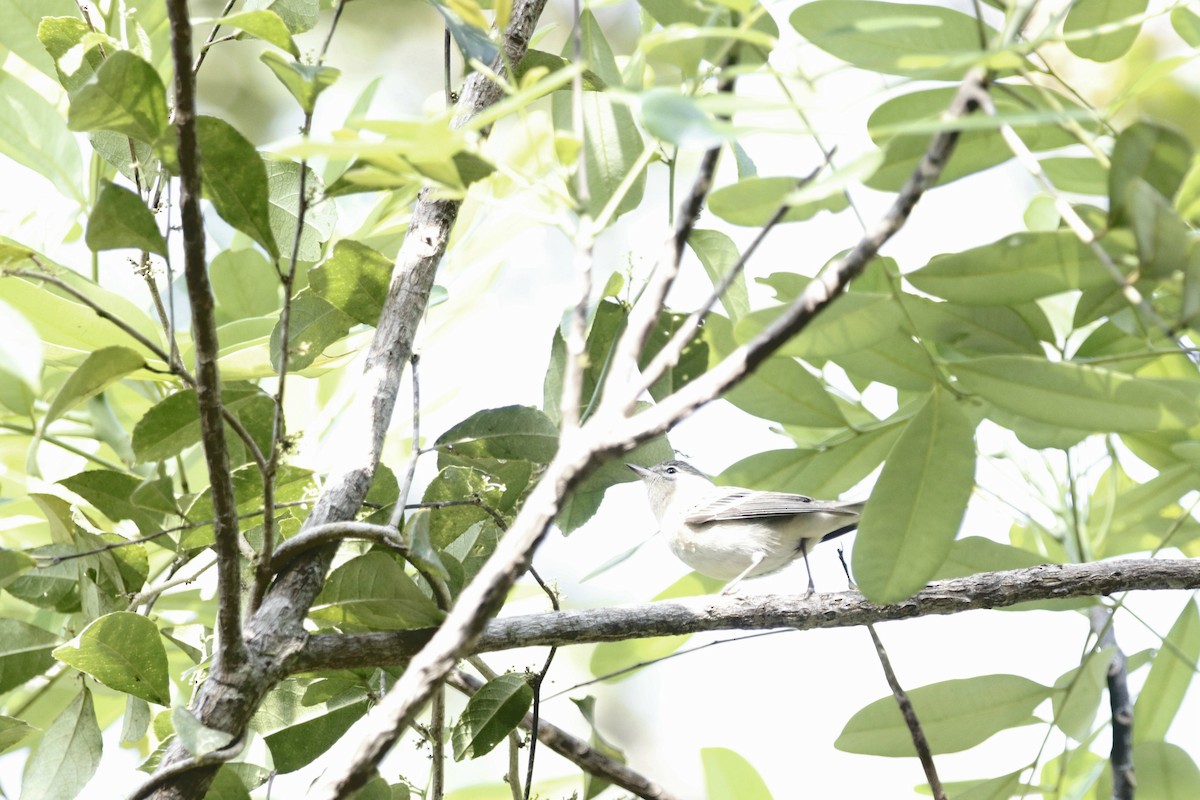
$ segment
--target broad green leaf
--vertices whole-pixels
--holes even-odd
[[[1150,671],[1134,705],[1134,740],[1138,743],[1160,741],[1164,739],[1181,706],[1184,697],[1195,676],[1197,662],[1200,658],[1200,618],[1195,601],[1191,599],[1185,606],[1164,640],[1163,644],[1152,662]]]
[[[300,52],[291,36],[291,32],[280,16],[272,10],[261,9],[231,15],[219,19],[214,23],[235,28],[288,52],[296,58],[300,58]],[[265,51],[277,57],[272,51]]]
[[[688,244],[697,256],[714,287],[718,286],[740,258],[736,245],[729,236],[719,231],[694,228],[688,238]],[[750,307],[744,272],[734,279],[720,300],[729,318],[735,322],[750,312]]]
[[[297,102],[304,113],[311,115],[320,94],[334,83],[340,75],[340,70],[322,65],[306,65],[294,59],[290,60],[272,51],[265,51],[260,56],[260,60],[267,65]],[[294,57],[299,58],[298,52],[293,52]]]
[[[44,733],[39,743],[25,765],[20,800],[73,800],[89,781],[99,766],[103,745],[91,694],[85,685]]]
[[[7,692],[22,685],[28,680],[43,673],[54,664],[50,650],[60,643],[59,637],[42,628],[11,618],[0,618],[0,692]]]
[[[470,699],[452,731],[452,737],[455,761],[460,761],[467,757],[477,758],[491,751],[513,731],[522,720],[532,704],[533,691],[523,674],[507,673],[489,681]]]
[[[1200,771],[1190,753],[1177,745],[1164,742],[1147,741],[1134,744],[1133,760],[1136,766],[1137,800],[1190,800],[1200,794]]]
[[[195,499],[186,510],[187,519],[201,527],[189,529],[180,536],[179,549],[192,549],[212,545],[214,533],[211,523],[214,517],[210,487],[206,487]],[[240,513],[261,512],[263,494],[261,473],[256,465],[247,463],[234,469],[232,475],[234,494]],[[287,503],[311,497],[314,491],[312,471],[284,463],[276,472],[276,503]]]
[[[231,744],[236,737],[230,733],[205,726],[190,710],[182,706],[176,706],[171,709],[172,728],[187,751],[193,756],[202,757]]]
[[[95,252],[117,249],[135,249],[154,253],[168,257],[167,244],[153,216],[140,196],[130,190],[107,181],[103,181],[98,199],[89,217],[85,241],[89,248]]]
[[[145,366],[145,360],[139,353],[129,348],[114,346],[96,350],[69,376],[56,395],[45,415],[43,428],[80,403],[100,393],[119,380]]]
[[[811,320],[805,328],[776,351],[776,355],[806,358],[824,358],[857,351],[899,333],[904,319],[902,310],[891,295],[862,292],[853,292],[841,296]],[[777,307],[754,312],[745,317],[735,328],[735,336],[740,343],[746,343],[771,325],[784,309]]]
[[[1050,180],[1060,191],[1096,195],[1103,195],[1107,193],[1108,172],[1099,162],[1092,158],[1060,157],[1041,158],[1040,165]]]
[[[718,120],[701,108],[693,98],[665,88],[653,88],[639,95],[639,108],[642,125],[648,133],[676,147],[704,149],[719,146],[734,137],[735,131],[729,123]]]
[[[705,782],[708,800],[772,800],[772,796],[762,778],[749,762],[740,755],[730,749],[713,747],[701,749],[700,755],[705,775]]]
[[[542,68],[552,72],[571,67],[571,62],[564,57],[532,48],[529,48],[518,64],[513,68],[513,74],[519,83],[531,70]],[[582,87],[584,91],[603,91],[606,87],[606,82],[590,69],[585,69],[582,74]]]
[[[960,12],[936,6],[879,2],[872,0],[817,0],[797,8],[790,16],[791,25],[810,43],[849,63],[866,70],[913,77],[955,79],[970,65],[984,57],[981,41],[992,42],[997,32]],[[1001,63],[1015,64],[1017,60],[1013,57]]]
[[[251,0],[246,6],[246,10],[253,10],[266,9],[272,11],[281,18],[293,34],[305,32],[314,28],[319,18],[320,0]]]
[[[1173,8],[1170,17],[1171,23],[1176,33],[1187,43],[1193,47],[1200,47],[1200,15],[1183,5]]]
[[[325,624],[335,625],[345,630],[400,630],[436,626],[445,615],[417,586],[395,559],[382,552],[375,551],[353,559],[335,569],[330,575],[310,614],[313,619]]]
[[[1080,0],[1071,5],[1063,24],[1063,34],[1088,34],[1081,38],[1067,38],[1066,45],[1076,56],[1098,62],[1108,62],[1116,60],[1129,51],[1141,28],[1141,24],[1126,25],[1110,31],[1102,32],[1095,29],[1117,23],[1125,18],[1137,16],[1145,12],[1149,0]]]
[[[262,159],[253,145],[228,123],[216,117],[200,116],[196,122],[203,177],[203,189],[219,215],[230,225],[248,235],[264,248],[272,258],[279,258],[280,254],[271,227],[267,173]]]
[[[315,759],[335,744],[353,724],[364,716],[370,705],[367,700],[363,699],[342,705],[322,708],[324,712],[303,720],[264,737],[277,771],[284,774],[309,766]]]
[[[170,705],[168,668],[166,653],[156,625],[144,616],[130,612],[115,612],[93,621],[72,641],[52,651],[55,658],[89,675],[108,687],[160,705]]]
[[[800,179],[791,177],[762,177],[752,176],[716,190],[709,195],[708,204],[712,213],[733,224],[744,226],[757,227],[764,225],[787,203],[790,196],[800,185]],[[848,201],[843,194],[834,194],[821,199],[789,207],[780,222],[803,221],[811,218],[821,211],[836,213],[848,207]]]
[[[948,797],[953,797],[957,800],[1008,800],[1013,797],[1019,796],[1021,789],[1021,776],[1025,770],[1018,771],[986,780],[952,781],[946,781],[942,783]],[[927,787],[918,787],[919,792]]]
[[[62,17],[79,17],[79,7],[73,0],[5,0],[0,6],[0,44],[52,79],[56,77],[54,65],[51,58],[39,42],[37,34],[40,20],[45,16]]]
[[[1054,721],[1058,728],[1077,742],[1085,742],[1092,733],[1092,726],[1102,698],[1107,688],[1107,673],[1115,654],[1115,649],[1109,648],[1096,653],[1088,653],[1082,665],[1063,674],[1055,683],[1055,693],[1052,698]]]
[[[905,309],[922,339],[946,345],[957,351],[982,355],[1016,353],[1042,355],[1041,341],[1035,328],[1027,317],[1008,306],[971,306],[950,302],[941,303],[924,298],[905,295],[904,300]],[[1045,320],[1044,311],[1032,304],[1026,312]]]
[[[6,752],[22,742],[26,738],[35,732],[35,728],[16,718],[0,714],[0,753]]]
[[[218,324],[222,325],[245,319],[273,314],[280,309],[281,293],[280,278],[273,267],[259,251],[253,248],[236,250],[225,250],[215,256],[208,267],[216,304]]]
[[[775,422],[815,427],[841,427],[847,423],[822,383],[798,362],[790,357],[775,356],[760,363],[751,375],[725,394],[724,398],[744,411]]]
[[[852,379],[859,378],[910,391],[929,392],[938,379],[930,352],[907,336],[892,335],[881,339],[866,347],[833,356],[831,360],[843,367]]]
[[[82,472],[59,481],[60,484],[81,497],[111,520],[117,522],[127,519],[135,521],[141,531],[148,532],[161,524],[162,516],[135,504],[133,494],[142,483],[142,479],[135,475],[103,469]]]
[[[280,245],[283,257],[290,257],[297,230],[300,184],[300,163],[268,159],[264,161],[269,189],[269,217],[274,240]],[[322,253],[322,244],[330,238],[337,218],[336,205],[330,202],[313,203],[324,193],[324,185],[312,169],[306,168],[305,194],[309,199],[301,232],[297,257],[299,261],[310,262],[318,260]]]
[[[0,400],[12,410],[27,414],[31,413],[34,399],[40,393],[43,362],[43,347],[36,330],[23,315],[6,302],[0,299],[0,329],[5,332],[0,342]]]
[[[177,455],[187,448],[200,442],[201,437],[196,390],[184,389],[161,400],[145,413],[135,426],[132,435],[132,447],[139,463],[162,461]],[[225,408],[242,418],[247,411],[254,416],[253,406],[260,406],[259,413],[267,409],[273,414],[274,402],[263,390],[256,386],[244,383],[226,384],[222,389],[222,402]],[[265,447],[270,434],[258,441],[260,447]],[[250,420],[243,418],[243,424]]]
[[[984,741],[1000,731],[1032,722],[1031,714],[1038,705],[1052,695],[1053,690],[1020,676],[997,674],[941,682],[909,690],[908,694],[933,754],[962,752]],[[895,757],[915,756],[910,732],[901,715],[894,698],[890,695],[871,703],[853,715],[833,745],[844,752]]]
[[[1099,432],[1127,432],[1190,427],[1200,421],[1196,403],[1172,387],[1112,370],[1070,362],[1050,362],[1041,358],[1022,356],[995,356],[954,363],[954,372],[963,388],[982,397],[998,407],[1038,421],[1071,428]]]
[[[131,52],[122,50],[111,54],[92,79],[71,95],[68,125],[74,131],[110,130],[148,144],[154,144],[164,132],[168,119],[165,88],[160,77],[151,65]]]
[[[0,548],[0,588],[4,587],[14,579],[35,566],[37,561],[23,551]],[[0,692],[5,691],[0,688]]]
[[[649,387],[648,392],[658,402],[705,372],[709,362],[709,348],[701,330],[697,330],[685,345],[673,366],[668,369]],[[644,369],[682,327],[689,315],[664,310],[659,313],[657,323],[651,331],[639,358],[639,367]]]
[[[64,198],[70,198],[81,204],[85,201],[80,186],[82,179],[82,162],[78,144],[57,109],[39,94],[10,72],[2,71],[0,75],[0,153],[39,174],[51,182]]]
[[[976,458],[973,425],[952,397],[939,389],[931,394],[921,411],[911,419],[889,455],[863,514],[853,555],[854,576],[864,594],[875,603],[892,603],[911,596],[931,579],[948,556],[973,489]]]
[[[591,747],[614,761],[618,763],[625,764],[627,760],[624,753],[605,738],[597,728],[595,718],[595,698],[589,695],[581,699],[571,699],[589,725],[591,733],[588,741]],[[584,772],[584,800],[590,800],[600,794],[611,784],[601,778]]]
[[[143,187],[165,177],[162,166],[151,145],[133,140],[124,135],[106,130],[89,132],[88,140],[96,154],[116,168],[119,173],[131,182],[142,181]]]
[[[430,482],[423,496],[423,502],[430,503],[476,499],[493,508],[500,506],[505,487],[480,470],[462,466],[451,465],[443,467]],[[481,507],[474,505],[457,505],[431,510],[430,537],[434,547],[441,550],[467,531],[472,526],[492,519],[491,515]]]
[[[676,651],[689,639],[689,635],[646,638],[601,643],[593,650],[588,669],[594,676],[607,678],[611,681],[628,677],[636,668],[654,663]],[[686,575],[651,599],[656,601],[711,594],[722,588],[724,582],[692,572]]]
[[[1153,277],[1166,277],[1177,271],[1185,270],[1189,263],[1189,250],[1192,240],[1191,231],[1168,201],[1141,178],[1134,178],[1129,185],[1127,213],[1131,221],[1137,245],[1140,273]]]
[[[432,0],[431,4],[442,16],[446,26],[460,50],[465,63],[474,60],[490,65],[495,59],[498,51],[496,45],[490,37],[487,23],[478,5],[472,0]]]
[[[723,472],[718,481],[723,484],[745,486],[764,491],[783,491],[819,497],[836,496],[856,485],[882,463],[905,427],[901,424],[893,424],[860,434],[821,450],[792,449],[767,451],[750,456],[732,465]]]
[[[868,118],[868,130],[874,142],[885,150],[884,163],[865,181],[869,187],[883,191],[898,191],[918,167],[934,131],[953,128],[962,130],[953,155],[937,180],[942,185],[1008,161],[1013,156],[997,128],[1002,120],[1018,130],[1023,143],[1035,153],[1062,148],[1075,143],[1075,138],[1059,124],[1064,113],[1077,116],[1086,130],[1091,124],[1091,114],[1066,96],[1024,85],[1007,85],[992,95],[998,114],[993,118],[974,117],[949,123],[942,117],[957,90],[952,87],[920,90],[887,99]],[[1053,98],[1053,106],[1042,96],[1043,91]]]
[[[291,303],[287,348],[288,368],[291,372],[301,371],[312,365],[329,347],[346,336],[355,321],[308,288],[295,296]],[[277,370],[281,367],[282,326],[278,322],[272,331],[270,342],[272,366]]]
[[[120,49],[111,38],[90,29],[83,20],[75,16],[61,17],[42,17],[37,30],[38,39],[53,59],[59,81],[68,92],[73,92],[85,84],[103,64],[104,58],[100,48]]]
[[[957,253],[936,256],[924,267],[904,276],[912,285],[924,292],[967,305],[1015,305],[1071,290],[1104,287],[1113,284],[1113,280],[1093,251],[1068,230],[1052,232],[1036,232],[1012,234],[996,242]]]
[[[616,338],[623,329],[629,306],[605,296],[599,303],[588,320],[586,365],[583,371],[580,411],[584,415],[594,402],[611,356]],[[560,404],[562,396],[562,382],[566,359],[566,348],[561,325],[555,331],[551,344],[550,362],[546,371],[543,384],[543,407],[547,415],[555,422],[561,418]]]
[[[79,610],[79,566],[70,560],[43,567],[35,567],[12,579],[5,589],[11,595],[39,608],[48,608],[66,612]],[[57,543],[30,550],[28,555],[45,558],[74,554],[76,549],[68,544]]]
[[[1174,198],[1189,168],[1193,153],[1192,145],[1176,130],[1151,123],[1139,121],[1122,130],[1113,146],[1112,165],[1109,173],[1108,192],[1110,201],[1109,220],[1114,225],[1126,219],[1130,199],[1129,194],[1134,178],[1141,178],[1163,197]]]
[[[546,415],[534,408],[523,406],[508,406],[477,412],[448,430],[436,440],[435,447],[440,451],[457,454],[462,457],[488,457],[502,459],[521,459],[539,464],[549,463],[558,447],[558,429]]]
[[[393,260],[354,240],[342,239],[337,242],[330,257],[322,264],[309,272],[309,284],[313,291],[338,309],[361,323],[374,326],[378,321],[391,279]]]
[[[613,101],[602,92],[587,92],[580,98],[586,134],[583,142],[585,170],[589,196],[585,210],[593,217],[598,216],[614,196],[631,171],[642,152],[644,145],[630,107]],[[621,86],[620,72],[611,49],[600,26],[590,10],[584,10],[579,22],[585,64],[610,86]],[[573,134],[572,107],[574,100],[570,92],[556,92],[552,98],[552,114],[556,130]],[[645,172],[633,177],[628,191],[617,205],[613,219],[636,207],[641,201],[645,185]],[[573,60],[573,45],[567,41],[562,56]]]

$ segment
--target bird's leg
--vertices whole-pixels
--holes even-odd
[[[752,571],[761,564],[765,557],[766,553],[758,553],[753,556],[749,565],[746,569],[731,581],[721,592],[722,596],[727,596],[733,594],[736,587],[742,579],[743,579]]]
[[[800,547],[804,560],[808,577],[808,587],[806,596],[812,595],[815,591],[815,585],[811,571],[807,551],[807,539],[801,539]]]

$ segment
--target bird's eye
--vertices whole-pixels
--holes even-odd
[[[664,469],[665,474],[672,475],[676,474],[679,470],[673,466],[669,466]]]

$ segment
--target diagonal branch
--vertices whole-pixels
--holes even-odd
[[[177,133],[180,176],[180,210],[184,244],[185,276],[191,309],[193,338],[196,352],[195,381],[203,446],[209,474],[214,515],[215,548],[218,559],[218,616],[219,648],[216,673],[233,674],[246,665],[247,656],[241,634],[240,585],[237,509],[225,436],[217,355],[219,348],[214,311],[214,298],[208,278],[205,250],[205,234],[200,206],[201,183],[199,150],[196,127],[195,84],[192,68],[192,31],[187,0],[168,0],[172,51],[176,75],[174,120]]]

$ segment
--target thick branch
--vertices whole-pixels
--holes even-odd
[[[541,719],[536,725],[538,740],[590,774],[605,780],[647,800],[674,800],[675,796],[651,780],[623,764],[610,758],[564,730]],[[447,684],[469,695],[474,695],[483,685],[483,681],[464,672],[454,671],[447,676]],[[532,714],[527,714],[519,725],[526,731],[532,730],[535,726]]]
[[[180,215],[184,242],[185,276],[190,305],[196,356],[195,381],[203,447],[209,474],[214,515],[213,527],[218,564],[218,617],[219,647],[217,671],[229,675],[245,667],[247,656],[241,634],[240,575],[237,511],[224,428],[217,355],[219,348],[214,311],[214,298],[208,278],[205,250],[205,234],[200,207],[201,185],[200,158],[196,127],[195,84],[192,69],[192,31],[187,0],[168,0],[173,60],[176,72],[174,121],[177,133],[180,180]]]
[[[1191,590],[1200,588],[1200,560],[1130,559],[1082,564],[1040,566],[935,582],[906,601],[886,606],[873,605],[857,592],[749,597],[707,596],[644,604],[507,617],[489,622],[471,652],[481,653],[533,646],[562,646],[727,630],[761,630],[790,627],[799,630],[848,627],[885,621],[1007,607],[1024,602],[1086,597],[1138,590]],[[348,635],[314,635],[293,663],[298,671],[404,664],[432,637],[432,629]]]

